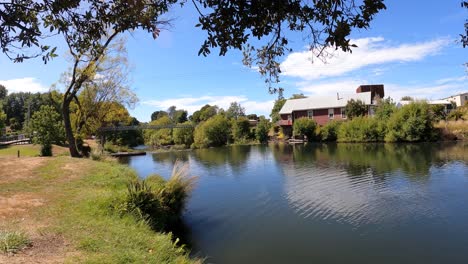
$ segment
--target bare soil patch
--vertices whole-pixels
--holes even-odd
[[[8,230],[20,230],[25,232],[31,240],[31,246],[16,254],[11,255],[7,255],[0,253],[0,263],[63,263],[66,257],[72,253],[67,249],[68,245],[61,236],[49,233],[44,233],[45,228],[49,226],[47,219],[41,219],[37,213],[48,204],[47,184],[43,189],[39,188],[37,191],[31,192],[17,191],[13,193],[8,193],[0,195],[0,228]],[[2,184],[20,184],[25,181],[37,179],[40,175],[40,168],[58,164],[58,169],[64,171],[63,177],[67,179],[79,173],[72,173],[73,169],[79,171],[81,162],[71,163],[62,168],[59,161],[53,158],[33,157],[25,157],[19,158],[11,157],[0,157],[0,188],[2,188]]]
[[[0,185],[3,183],[14,182],[20,180],[31,179],[36,176],[35,170],[46,163],[47,158],[37,157],[24,157],[20,158],[12,157],[0,157]]]

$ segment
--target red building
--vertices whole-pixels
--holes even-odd
[[[284,133],[288,135],[292,135],[292,127],[294,120],[303,117],[307,117],[315,120],[319,125],[323,125],[332,120],[346,120],[347,118],[345,108],[348,101],[352,99],[364,102],[368,107],[368,114],[372,116],[372,105],[374,105],[374,99],[378,97],[384,98],[384,85],[361,85],[356,90],[355,94],[342,95],[338,94],[335,96],[316,96],[300,99],[288,99],[279,113],[282,119],[278,123],[283,129]]]

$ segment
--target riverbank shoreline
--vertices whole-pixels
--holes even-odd
[[[129,263],[133,262],[148,263],[199,263],[198,259],[190,259],[187,251],[175,242],[171,235],[154,231],[145,223],[129,215],[120,215],[111,210],[113,204],[126,194],[128,182],[137,178],[135,171],[128,166],[112,161],[94,161],[90,159],[76,159],[65,156],[39,157],[35,146],[20,146],[23,155],[19,158],[15,156],[18,146],[14,146],[7,151],[3,149],[0,153],[1,172],[0,179],[0,232],[19,232],[25,235],[29,241],[23,248],[14,253],[0,253],[0,263],[62,263],[66,262],[77,263]]]

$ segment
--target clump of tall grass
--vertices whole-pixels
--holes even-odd
[[[90,154],[90,158],[95,161],[101,161],[103,157],[102,156],[102,151],[100,151],[97,149],[93,149]]]
[[[25,233],[18,231],[12,231],[12,232],[0,230],[0,252],[5,253],[13,254],[29,246],[31,243],[29,239]]]
[[[176,161],[171,177],[166,181],[161,176],[153,175],[144,180],[135,180],[130,182],[127,187],[127,193],[123,205],[119,206],[120,213],[128,213],[148,223],[154,230],[161,231],[170,231],[170,227],[179,220],[185,206],[188,198],[195,184],[196,177],[189,176],[189,165]]]

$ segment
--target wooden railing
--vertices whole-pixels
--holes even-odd
[[[292,124],[292,120],[279,120],[277,123],[278,125],[283,126],[291,126]]]

